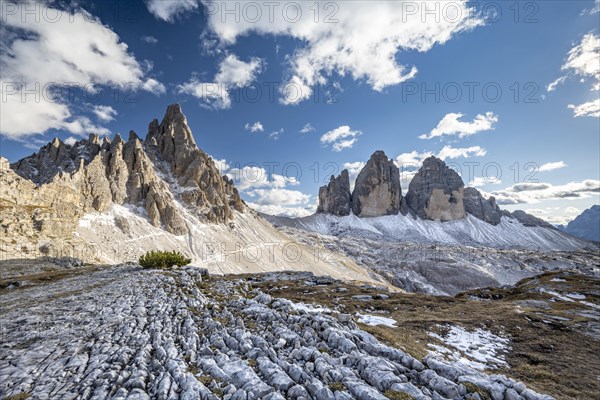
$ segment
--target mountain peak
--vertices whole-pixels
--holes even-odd
[[[459,174],[447,166],[445,162],[437,157],[431,156],[424,160],[423,164],[410,183],[406,199],[408,205],[420,218],[444,221],[448,221],[465,218],[466,214],[463,202],[464,184]]]

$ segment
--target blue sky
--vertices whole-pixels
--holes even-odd
[[[70,142],[95,131],[109,136],[134,130],[143,137],[151,119],[161,119],[168,104],[180,102],[200,148],[222,162],[223,171],[236,178],[246,201],[264,212],[303,216],[314,211],[318,187],[347,166],[353,177],[376,149],[382,149],[403,168],[403,187],[405,191],[414,168],[407,167],[433,153],[460,170],[465,181],[498,198],[505,209],[524,209],[555,223],[567,221],[599,201],[600,154],[600,4],[596,1],[476,2],[429,2],[429,14],[421,2],[304,2],[297,22],[295,2],[277,2],[270,21],[268,3],[252,2],[262,14],[259,19],[247,2],[214,2],[194,0],[150,1],[144,2],[88,2],[82,8],[65,3],[2,3],[0,154],[14,162],[57,136]],[[35,100],[36,82],[50,89]],[[72,96],[57,95],[57,84],[71,90]],[[301,96],[286,96],[285,87],[300,90]],[[27,91],[14,82],[25,82]]]

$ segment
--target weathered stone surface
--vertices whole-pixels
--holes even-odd
[[[409,185],[409,189],[406,198],[407,206],[414,211],[419,218],[441,221],[450,221],[465,218],[466,215],[463,200],[464,184],[460,176],[446,165],[442,160],[432,156],[426,159],[418,172],[414,177]]]
[[[341,216],[346,216],[350,214],[351,210],[351,201],[350,184],[348,171],[345,168],[338,177],[331,176],[329,184],[320,188],[319,193],[319,203],[317,212],[331,214]]]
[[[464,189],[463,201],[466,212],[476,217],[477,218],[493,225],[497,225],[501,222],[502,213],[493,196],[486,200],[478,190],[474,188],[468,187]]]
[[[355,215],[362,217],[374,217],[386,215],[394,215],[399,213],[401,209],[402,196],[399,175],[399,170],[392,160],[388,159],[383,151],[376,151],[358,175],[352,195],[352,210]]]

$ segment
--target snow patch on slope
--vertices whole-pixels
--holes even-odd
[[[397,240],[421,243],[438,243],[450,245],[482,245],[503,248],[521,248],[544,251],[559,250],[574,250],[586,247],[587,243],[556,230],[542,227],[526,227],[517,220],[503,216],[500,223],[494,226],[469,215],[464,219],[446,222],[442,222],[418,219],[411,216],[395,215],[370,218],[359,218],[353,215],[341,217],[325,214],[315,214],[308,217],[295,219],[276,217],[268,218],[276,225],[290,226],[316,232],[324,235],[343,236],[357,236],[387,240]]]

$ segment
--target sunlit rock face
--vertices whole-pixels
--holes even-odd
[[[411,181],[406,198],[407,205],[419,218],[441,221],[449,221],[466,218],[466,214],[463,201],[464,191],[464,184],[460,176],[455,171],[451,169],[441,160],[433,156],[426,159],[418,172]]]
[[[401,209],[402,197],[399,174],[399,170],[392,160],[388,159],[383,151],[376,151],[358,175],[352,195],[352,210],[355,215],[362,217],[374,217],[386,215],[394,215],[399,213]]]

